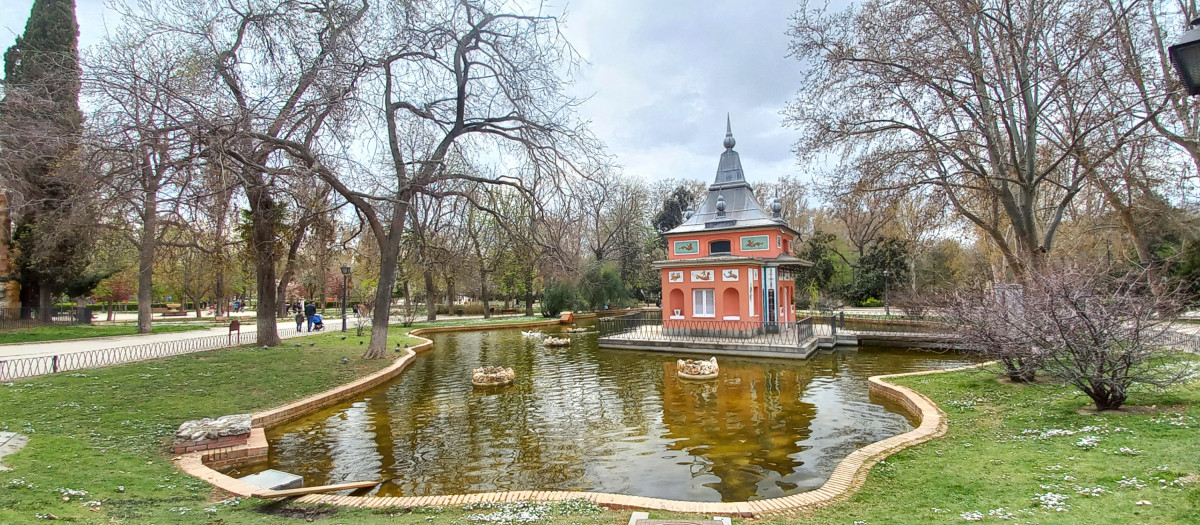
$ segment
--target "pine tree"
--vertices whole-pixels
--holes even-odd
[[[35,0],[24,32],[4,54],[4,97],[0,104],[0,175],[15,209],[16,225],[12,239],[18,250],[16,261],[24,305],[32,305],[35,292],[43,316],[49,316],[52,297],[81,276],[87,263],[88,237],[77,225],[91,222],[80,197],[84,192],[77,161],[83,118],[78,106],[81,77],[78,54],[78,30],[74,0]]]

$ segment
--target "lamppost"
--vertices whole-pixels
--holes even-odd
[[[884,288],[884,298],[885,312],[885,316],[890,316],[890,308],[888,300],[888,277],[890,273],[889,270],[886,269],[882,272],[885,279]]]
[[[1200,18],[1195,18],[1188,25],[1188,29],[1174,45],[1168,47],[1170,60],[1190,96],[1200,94],[1200,26]]]
[[[351,272],[351,268],[349,264],[343,264],[341,267],[341,271],[343,275],[343,296],[341,312],[342,316],[342,331],[347,332],[347,298],[348,278]]]

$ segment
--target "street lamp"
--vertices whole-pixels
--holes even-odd
[[[1190,96],[1200,94],[1200,28],[1196,27],[1200,24],[1200,18],[1195,18],[1188,24],[1188,29],[1174,45],[1168,47],[1170,60]]]
[[[349,264],[343,264],[341,267],[341,271],[343,275],[343,296],[341,312],[342,316],[342,331],[347,332],[347,298],[348,278],[351,272],[351,268]]]
[[[886,269],[882,272],[885,279],[884,288],[884,298],[885,312],[885,316],[890,316],[890,308],[888,300],[888,277],[890,273],[889,270]]]

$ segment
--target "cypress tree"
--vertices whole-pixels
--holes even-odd
[[[88,256],[88,235],[75,227],[80,210],[87,208],[79,202],[82,186],[76,157],[81,139],[82,117],[78,102],[81,78],[78,53],[78,29],[74,0],[35,0],[24,32],[4,54],[4,99],[0,101],[0,167],[6,188],[10,189],[17,219],[12,238],[17,250],[16,265],[22,287],[22,301],[25,306],[33,305],[35,293],[43,318],[48,318],[53,295],[61,292],[84,272]]]

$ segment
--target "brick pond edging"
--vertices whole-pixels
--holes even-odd
[[[586,500],[608,508],[658,510],[681,513],[749,517],[802,511],[826,505],[849,496],[864,483],[872,466],[893,453],[944,435],[947,431],[946,416],[932,400],[917,391],[886,381],[891,378],[950,372],[983,366],[991,363],[983,363],[958,368],[873,376],[868,379],[870,394],[884,397],[896,403],[920,424],[913,430],[870,444],[851,453],[841,460],[825,483],[815,490],[789,496],[744,502],[694,502],[606,493],[575,491],[514,491],[428,496],[395,497],[349,496],[310,494],[295,500],[302,503],[372,508],[431,506],[456,506],[474,503],[493,502]],[[253,431],[247,444],[188,453],[173,459],[178,468],[223,490],[245,497],[273,497],[274,491],[252,486],[210,468],[266,458],[267,447],[264,430],[337,403],[389,380],[403,371],[420,352],[432,348],[432,342],[421,334],[556,325],[559,320],[520,323],[421,328],[408,333],[424,340],[386,368],[352,382],[283,406],[253,414]]]

